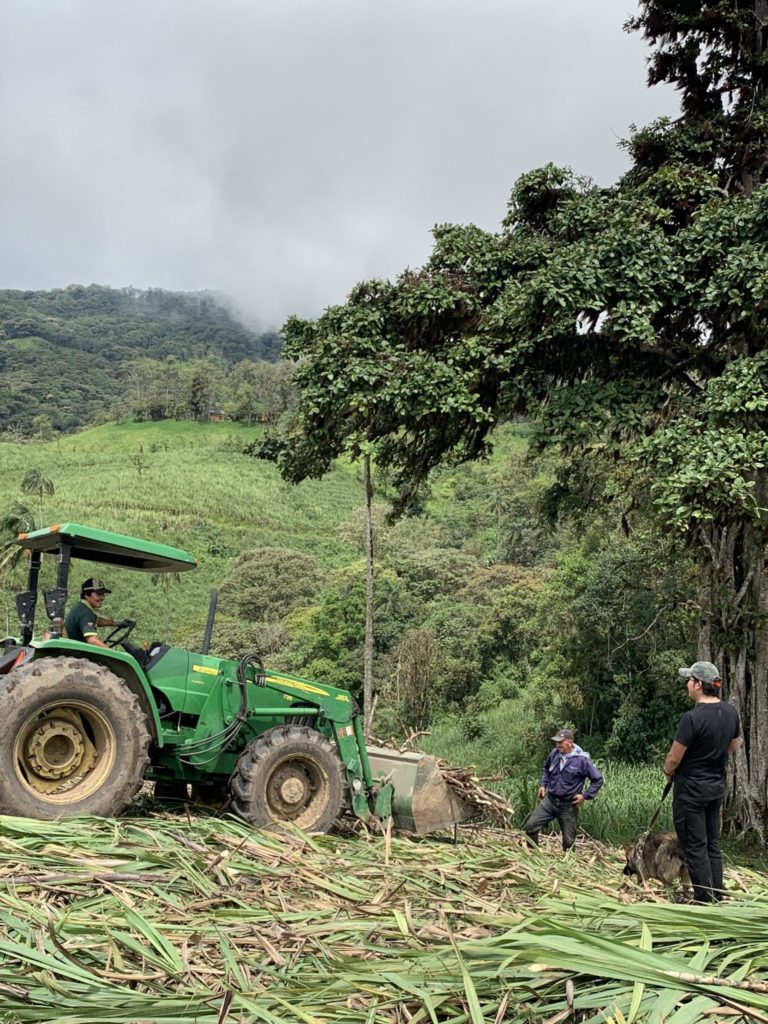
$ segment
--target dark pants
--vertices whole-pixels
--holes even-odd
[[[676,832],[685,856],[696,902],[708,902],[722,898],[723,888],[723,871],[722,858],[719,846],[720,817],[722,797],[703,801],[676,792],[673,805],[673,820]]]
[[[149,653],[143,648],[127,642],[123,642],[121,645],[127,653],[129,653],[143,668],[149,660]]]
[[[562,844],[565,851],[569,850],[575,843],[578,824],[578,807],[572,803],[572,798],[560,798],[547,794],[539,803],[529,817],[524,826],[524,830],[533,843],[538,844],[538,834],[540,830],[556,818],[560,825],[562,833]]]

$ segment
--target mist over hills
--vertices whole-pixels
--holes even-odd
[[[56,430],[69,431],[111,415],[125,393],[128,367],[139,359],[188,361],[205,359],[225,371],[242,360],[275,362],[280,356],[280,338],[275,331],[260,332],[242,321],[226,298],[210,292],[188,293],[152,289],[112,288],[93,284],[46,291],[0,290],[0,372],[4,381],[0,397],[0,431],[12,429],[22,434],[33,433],[35,417],[48,416]]]

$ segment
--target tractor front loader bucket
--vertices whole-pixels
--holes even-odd
[[[420,835],[426,835],[477,815],[477,808],[461,798],[444,779],[437,759],[433,756],[417,753],[403,753],[385,748],[369,746],[367,750],[374,780],[391,782],[394,792],[392,803],[392,815],[394,826]]]

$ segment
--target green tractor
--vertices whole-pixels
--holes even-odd
[[[424,835],[471,816],[476,811],[447,785],[434,758],[366,747],[359,708],[349,691],[267,669],[258,655],[245,655],[240,661],[218,658],[209,653],[217,599],[213,592],[200,654],[158,643],[143,651],[127,641],[135,623],[112,630],[105,648],[61,636],[71,562],[75,558],[154,574],[194,570],[196,559],[182,550],[80,525],[64,523],[17,537],[29,561],[27,590],[16,596],[21,635],[5,640],[0,659],[0,813],[47,819],[84,815],[117,816],[130,804],[145,779],[169,790],[191,787],[198,797],[230,802],[231,810],[257,827],[289,822],[308,831],[327,832],[345,810],[363,820],[393,818],[393,824]],[[50,626],[38,636],[34,633],[39,577],[44,556],[57,560],[56,586],[42,594]]]

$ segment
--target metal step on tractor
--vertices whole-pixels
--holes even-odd
[[[364,820],[377,819],[425,835],[476,814],[445,782],[435,758],[366,746],[359,707],[350,692],[266,668],[256,653],[236,661],[210,654],[217,593],[213,591],[200,654],[158,642],[145,651],[128,642],[135,623],[115,628],[106,638],[107,648],[62,636],[71,562],[78,559],[155,574],[193,570],[198,563],[186,551],[69,522],[21,535],[17,539],[29,559],[27,590],[17,595],[20,636],[5,639],[0,659],[0,813],[46,819],[84,815],[117,816],[128,806],[146,779],[168,789],[192,786],[193,796],[223,803],[253,826],[274,826],[288,822],[310,832],[328,832],[344,811]],[[56,586],[42,594],[50,625],[38,635],[34,633],[42,559],[56,559]]]

